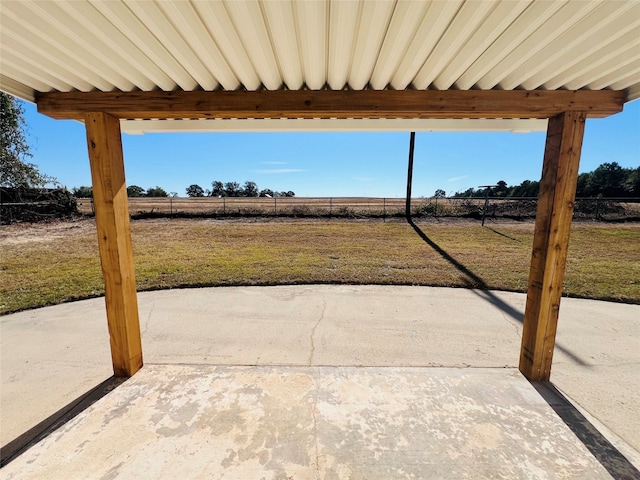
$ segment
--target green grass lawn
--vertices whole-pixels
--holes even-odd
[[[132,222],[132,231],[138,290],[147,290],[193,286],[305,284],[310,283],[395,284],[483,288],[525,292],[526,288],[534,223],[487,223],[488,229],[469,221],[418,222],[426,240],[404,222],[383,223],[379,221],[232,221],[156,219]],[[95,230],[92,219],[43,225],[15,225],[0,228],[0,314],[100,295],[103,290]],[[565,286],[565,295],[640,304],[640,225],[575,223],[572,230]]]

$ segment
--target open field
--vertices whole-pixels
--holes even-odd
[[[129,197],[129,209],[132,214],[148,213],[201,214],[228,215],[238,214],[291,215],[299,215],[328,214],[343,215],[349,213],[355,214],[388,215],[403,215],[405,207],[405,198],[342,197],[338,198],[322,197],[278,197],[274,198],[260,197],[196,197],[190,198],[178,197],[174,198],[152,197]],[[80,213],[92,213],[91,199],[78,199]],[[423,203],[425,199],[414,199],[415,204]]]
[[[145,217],[155,217],[164,215],[185,216],[203,216],[218,217],[243,216],[337,217],[344,218],[376,217],[381,218],[405,216],[405,198],[347,197],[295,197],[259,198],[235,197],[224,198],[210,197],[189,198],[179,197],[134,197],[129,199],[129,209],[132,216]],[[640,220],[640,199],[590,199],[577,199],[574,212],[575,219],[600,220]],[[479,218],[483,213],[485,198],[412,198],[412,214],[419,217],[440,216],[465,217]],[[487,208],[487,217],[534,218],[536,209],[536,198],[491,198]],[[79,211],[84,214],[94,213],[90,199],[80,198],[78,202]]]
[[[512,291],[525,291],[533,236],[533,222],[489,222],[484,229],[476,222],[458,220],[417,222],[426,237],[424,239],[406,222],[297,220],[264,221],[193,219],[152,219],[131,222],[138,286],[140,290],[212,285],[266,285],[315,283],[398,284],[485,288]],[[0,314],[100,295],[103,290],[94,222],[90,218],[72,221],[4,226],[0,228]],[[571,296],[640,303],[640,224],[609,225],[592,223],[580,223],[573,226],[564,293]]]

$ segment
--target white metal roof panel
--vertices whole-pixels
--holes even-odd
[[[514,133],[546,132],[548,123],[547,119],[519,119],[515,122],[511,119],[322,119],[176,119],[154,120],[121,120],[122,131],[129,134],[135,134],[177,132],[189,133],[206,132],[275,132],[285,130],[291,132],[444,132],[450,131],[483,132],[508,131]]]
[[[127,0],[0,0],[0,89],[31,101],[35,92],[64,91],[204,90],[359,89],[628,89],[628,101],[640,96],[640,0],[504,0],[498,1],[448,0],[426,1],[259,0],[167,1]]]

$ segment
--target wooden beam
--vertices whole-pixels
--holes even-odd
[[[119,120],[107,113],[89,113],[84,117],[85,121],[93,187],[93,193],[97,231],[102,270],[105,284],[105,298],[113,367],[115,376],[131,376],[142,367],[142,353],[130,227]]]
[[[586,115],[579,112],[567,112],[550,119],[548,127],[536,217],[532,256],[530,268],[519,369],[531,381],[548,381],[550,376],[565,269],[576,189],[580,156]]]
[[[263,90],[254,92],[238,91],[180,91],[168,92],[158,91],[136,92],[65,92],[38,93],[36,97],[39,112],[57,119],[83,119],[86,113],[96,111],[106,112],[120,119],[209,118],[478,118],[550,118],[566,111],[581,111],[592,117],[602,117],[620,112],[626,99],[625,91],[480,91],[476,90],[460,91],[453,90],[439,91],[428,90],[378,91],[373,90],[269,91]]]

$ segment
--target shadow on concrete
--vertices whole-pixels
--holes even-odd
[[[594,456],[611,475],[615,480],[635,480],[640,479],[640,471],[601,434],[550,382],[531,382],[541,396]],[[522,324],[524,319],[524,313],[506,303],[492,292],[484,280],[454,258],[432,240],[414,223],[412,219],[408,219],[409,224],[423,240],[453,266],[467,277],[466,283],[473,293],[500,309],[516,321]],[[589,364],[567,349],[556,343],[556,347],[571,358],[578,364],[584,366]]]
[[[615,480],[636,480],[640,478],[640,471],[606,438],[582,415],[551,382],[531,382],[532,386],[537,390],[540,395],[591,453]]]
[[[121,378],[111,377],[78,398],[74,400],[35,426],[0,448],[0,467],[3,467],[32,446],[69,421],[85,410],[125,381],[127,378]]]
[[[454,267],[466,276],[464,280],[466,287],[470,289],[474,293],[500,309],[512,318],[523,325],[524,316],[524,312],[514,308],[494,294],[484,280],[473,272],[467,267],[449,254],[436,243],[427,236],[421,229],[411,218],[407,218],[408,222],[415,231],[421,238],[424,241]],[[567,349],[556,343],[556,347],[578,364],[582,366],[590,366],[585,361],[575,354]]]

